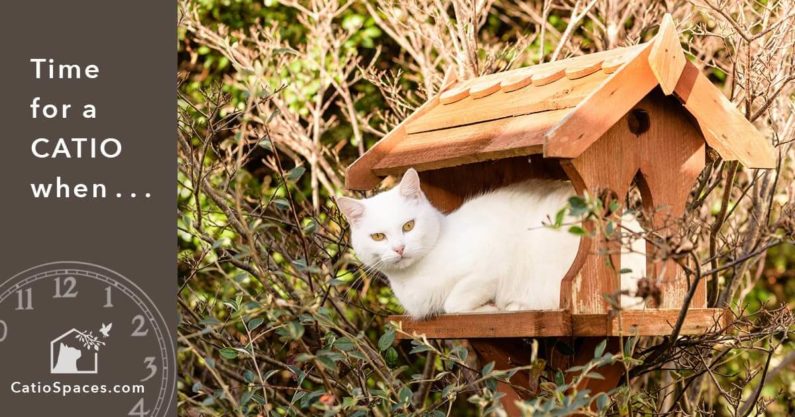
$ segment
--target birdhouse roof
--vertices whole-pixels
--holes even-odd
[[[738,161],[750,168],[772,168],[775,164],[774,150],[768,141],[694,65],[686,60],[671,15],[666,15],[657,34],[650,42],[460,81],[449,74],[438,93],[383,138],[349,167],[346,186],[350,189],[370,189],[377,186],[383,176],[400,173],[410,167],[423,171],[483,161],[535,154],[551,158],[576,158],[657,86],[667,95],[674,95],[697,122],[706,142],[725,160]]]

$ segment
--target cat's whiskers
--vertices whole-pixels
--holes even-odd
[[[366,265],[362,264],[362,266],[359,270],[359,274],[352,282],[347,285],[348,289],[355,289],[356,285],[360,282],[364,282],[365,275],[369,276],[379,272],[378,268],[385,262],[380,259],[378,261],[370,265]],[[345,291],[343,296],[345,301],[349,302],[353,300],[353,295],[349,291]]]

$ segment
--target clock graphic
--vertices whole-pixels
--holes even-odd
[[[118,273],[101,266],[80,262],[54,262],[28,269],[0,283],[0,402],[5,410],[17,410],[17,414],[29,415],[164,417],[171,412],[176,389],[175,348],[167,323],[150,298],[135,283]]]

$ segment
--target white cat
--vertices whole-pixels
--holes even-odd
[[[409,169],[404,175],[399,185],[364,201],[340,196],[336,202],[351,225],[353,247],[358,257],[365,265],[386,275],[395,294],[409,315],[420,318],[440,313],[558,309],[559,305],[560,282],[574,260],[580,238],[564,230],[554,230],[542,223],[566,205],[568,198],[575,194],[572,186],[565,181],[530,180],[495,190],[468,200],[457,210],[445,215],[432,206],[421,190],[419,176],[415,170]],[[645,271],[645,257],[635,254],[634,265],[624,265],[642,276]]]

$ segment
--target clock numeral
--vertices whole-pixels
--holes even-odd
[[[135,337],[143,337],[148,335],[148,329],[145,329],[145,318],[141,315],[137,315],[132,319],[132,324],[137,326],[137,327],[130,336]]]
[[[140,380],[140,382],[145,382],[152,378],[158,371],[158,368],[155,364],[156,357],[147,357],[144,359],[144,363],[149,371],[150,372],[148,376],[143,379]]]
[[[18,303],[16,310],[34,310],[32,300],[32,288],[28,288],[23,290],[17,291]]]
[[[109,286],[105,289],[106,295],[106,302],[104,306],[102,307],[107,308],[112,308],[114,307],[111,300],[112,294],[112,288],[113,287]]]
[[[53,298],[76,298],[78,294],[76,290],[77,282],[75,278],[71,276],[69,276],[61,280],[61,277],[55,277],[55,294]],[[61,290],[65,288],[65,292]]]
[[[149,415],[149,411],[146,411],[144,407],[144,400],[142,397],[135,405],[128,414],[128,416],[143,417],[145,417]]]
[[[8,333],[8,328],[7,324],[4,320],[0,320],[0,342],[2,342],[6,340]]]

